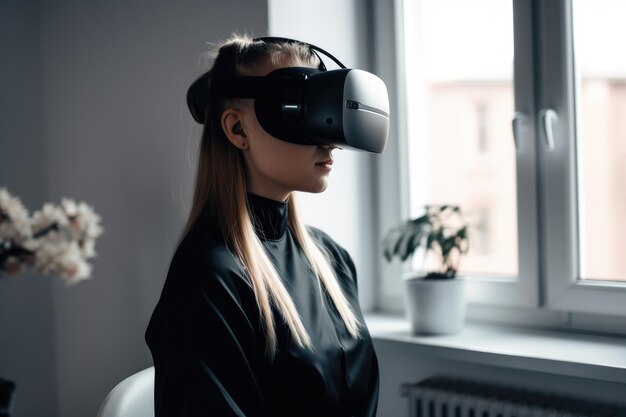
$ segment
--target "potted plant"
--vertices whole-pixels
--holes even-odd
[[[389,231],[383,242],[384,255],[387,261],[391,261],[396,256],[402,261],[412,258],[416,251],[423,250],[423,256],[420,263],[421,269],[404,275],[406,310],[415,334],[445,334],[459,332],[464,324],[466,301],[466,280],[457,276],[461,258],[469,251],[468,227],[459,206],[451,205],[425,205],[425,214],[414,219],[410,219]]]

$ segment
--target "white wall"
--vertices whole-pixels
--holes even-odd
[[[377,260],[371,254],[377,253],[378,243],[375,239],[376,218],[374,209],[377,197],[375,187],[375,161],[380,156],[362,152],[336,149],[332,152],[335,159],[327,190],[319,195],[302,193],[298,195],[305,223],[319,227],[328,233],[351,254],[357,267],[361,308],[365,311],[372,310],[375,304],[374,273],[377,269]],[[369,2],[357,0],[334,1],[330,0],[311,1],[297,0],[268,0],[269,35],[287,37],[311,43],[329,52],[349,68],[357,68],[371,71],[371,58]],[[321,55],[329,69],[337,68],[331,59]]]
[[[226,3],[193,0],[183,2],[159,1],[18,1],[0,1],[0,118],[0,186],[5,185],[24,198],[30,209],[40,208],[44,201],[58,201],[65,196],[88,202],[102,217],[105,234],[97,241],[93,279],[68,288],[59,280],[34,276],[0,283],[0,374],[19,383],[14,417],[92,417],[108,392],[119,380],[153,363],[142,336],[164,281],[190,193],[200,132],[187,111],[185,100],[186,87],[207,68],[198,64],[200,55],[207,49],[206,42],[222,40],[235,30],[262,36],[267,34],[267,2],[252,0],[232,0]]]

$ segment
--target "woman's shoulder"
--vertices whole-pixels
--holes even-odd
[[[160,296],[149,323],[145,336],[149,346],[156,349],[159,339],[167,346],[171,335],[180,334],[181,329],[193,329],[196,324],[203,326],[214,314],[222,314],[225,318],[243,311],[252,323],[256,316],[254,296],[247,277],[235,256],[229,250],[224,243],[198,234],[188,234],[179,243],[174,252]]]
[[[222,261],[229,250],[224,242],[211,233],[200,230],[193,230],[185,235],[178,244],[174,253],[173,261],[179,259],[187,262],[191,261],[204,263],[208,262],[212,264]]]
[[[195,289],[199,287],[207,288],[219,282],[238,287],[242,284],[247,285],[247,279],[240,262],[235,255],[224,242],[209,235],[197,232],[193,232],[186,235],[177,246],[172,259],[166,282],[175,283],[174,287],[179,287]]]

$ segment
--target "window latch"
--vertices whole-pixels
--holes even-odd
[[[539,117],[543,127],[545,141],[549,151],[553,151],[555,148],[555,142],[554,135],[555,125],[558,120],[558,114],[552,109],[542,109],[539,113]]]
[[[512,120],[512,125],[513,137],[515,146],[517,153],[520,153],[520,144],[522,139],[527,132],[528,123],[528,119],[527,115],[521,112],[515,112],[514,116]]]

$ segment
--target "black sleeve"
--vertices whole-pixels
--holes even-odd
[[[177,319],[162,319],[163,325],[153,355],[155,366],[155,417],[237,416],[242,417],[268,416],[267,407],[255,371],[259,351],[255,321],[246,310],[235,282],[244,278],[234,276],[229,270],[213,271],[205,267],[199,268],[205,276],[189,277],[175,276],[167,278],[183,280],[187,283],[177,297],[177,301],[169,303],[167,316]],[[201,273],[192,271],[188,274],[196,275]]]

